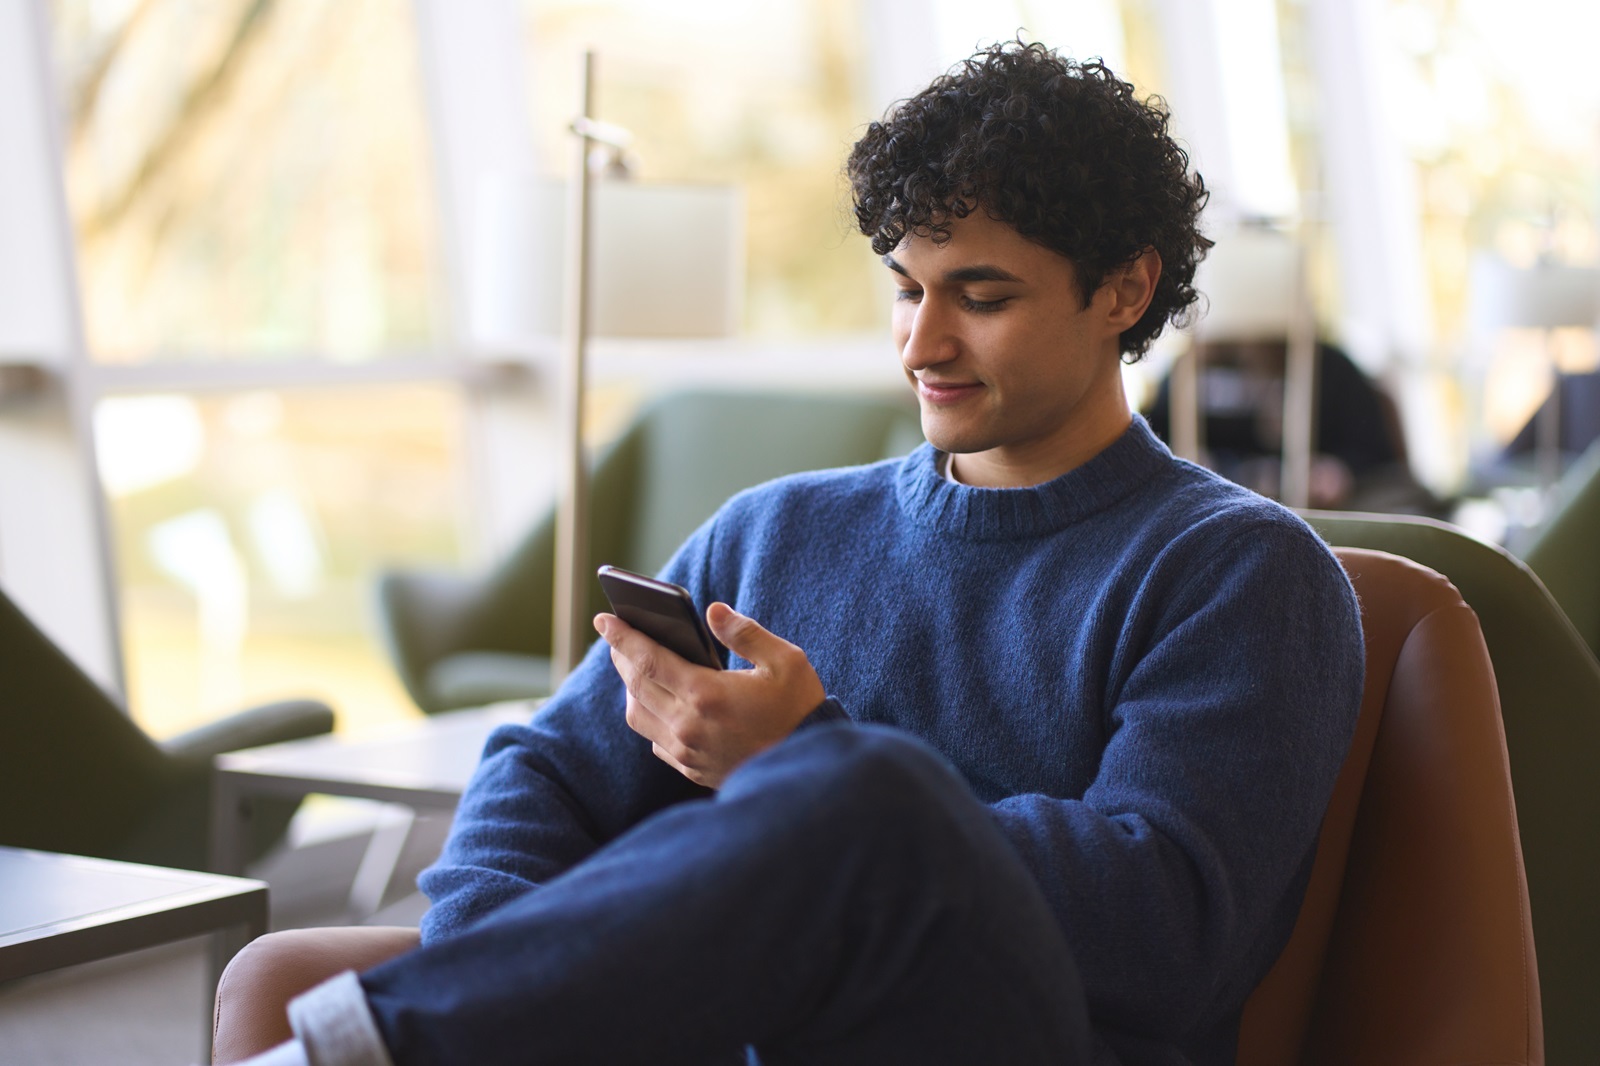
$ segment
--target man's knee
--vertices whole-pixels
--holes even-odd
[[[982,815],[982,808],[956,770],[929,745],[900,731],[874,726],[828,725],[805,730],[746,764],[730,777],[723,790],[724,799],[734,800],[749,794],[782,794],[784,804],[805,821],[824,820],[841,833],[873,831],[907,832],[915,827],[935,834],[958,827],[960,822]]]

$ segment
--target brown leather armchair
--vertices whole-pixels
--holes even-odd
[[[1348,1064],[1543,1063],[1543,1029],[1529,909],[1494,675],[1476,618],[1450,583],[1431,569],[1379,551],[1336,549],[1361,598],[1367,648],[1365,693],[1357,733],[1325,818],[1310,886],[1292,940],[1245,1010],[1238,1055],[1240,1066]],[[235,1062],[289,1038],[285,1007],[290,998],[344,969],[365,969],[417,945],[415,929],[359,928],[294,930],[265,936],[236,956],[218,986],[214,1062]]]
[[[1367,654],[1365,688],[1358,728],[1324,821],[1310,885],[1291,941],[1245,1008],[1238,1055],[1240,1066],[1348,1064],[1544,1063],[1543,1026],[1529,904],[1494,672],[1475,615],[1452,584],[1436,572],[1398,556],[1364,549],[1336,548],[1361,600]]]

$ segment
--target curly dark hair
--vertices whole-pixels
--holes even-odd
[[[1198,295],[1192,284],[1197,264],[1213,243],[1198,231],[1198,217],[1209,196],[1201,177],[1188,171],[1189,156],[1168,134],[1169,112],[1160,97],[1136,100],[1133,88],[1097,60],[1077,62],[1038,44],[1012,40],[979,51],[910,99],[899,102],[854,145],[846,164],[858,227],[881,256],[894,250],[908,234],[948,242],[950,221],[978,209],[1073,262],[1085,305],[1110,274],[1152,248],[1160,255],[1162,273],[1148,310],[1120,339],[1125,358],[1137,362],[1169,320],[1183,325]]]

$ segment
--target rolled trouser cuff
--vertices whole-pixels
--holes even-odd
[[[288,1010],[290,1023],[296,1036],[304,1046],[311,1066],[394,1066],[374,1020],[358,977],[354,971],[344,971],[291,1001]]]

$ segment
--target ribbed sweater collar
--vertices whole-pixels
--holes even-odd
[[[1057,532],[1126,498],[1169,469],[1174,457],[1155,435],[1141,416],[1135,415],[1131,425],[1116,441],[1082,465],[1045,484],[1024,488],[980,488],[950,483],[941,473],[942,454],[926,443],[909,455],[897,472],[896,491],[901,508],[914,522],[950,534],[972,540],[999,540],[1032,537]]]

